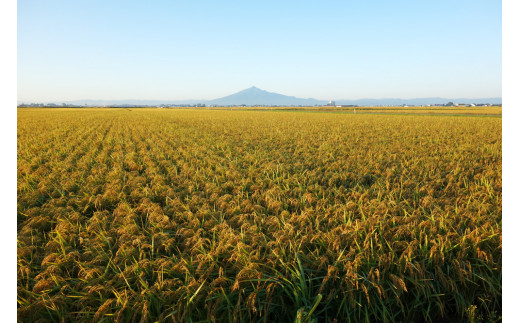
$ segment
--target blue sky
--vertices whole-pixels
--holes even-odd
[[[81,99],[157,99],[162,100],[211,99],[224,96],[254,85],[265,90],[298,97],[324,99],[393,98],[435,97],[466,98],[500,97],[502,90],[502,1],[217,1],[39,1],[19,0],[17,11],[18,40],[17,59],[18,101],[34,102],[61,101]]]

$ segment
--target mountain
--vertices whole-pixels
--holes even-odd
[[[311,98],[305,99],[292,96],[288,96],[263,90],[253,86],[249,88],[228,96],[208,101],[206,101],[206,104],[215,105],[289,105],[287,106],[295,105],[310,106],[327,104],[327,101],[313,99]]]
[[[266,91],[253,86],[249,88],[227,96],[211,100],[137,100],[133,99],[123,100],[84,100],[66,101],[63,103],[85,106],[115,106],[130,105],[137,106],[141,105],[145,106],[172,105],[185,105],[206,104],[207,106],[216,105],[244,105],[251,106],[258,105],[299,106],[305,106],[326,105],[329,100],[321,100],[310,98],[299,98]],[[353,100],[338,99],[334,102],[338,105],[381,106],[411,105],[445,104],[449,102],[471,104],[502,104],[502,98],[485,98],[477,99],[459,98],[455,99],[434,97],[432,98],[421,98],[405,99],[393,98],[371,99],[370,98]],[[59,105],[63,102],[53,102]]]
[[[449,102],[457,103],[472,104],[502,104],[502,98],[483,98],[479,99],[463,98],[444,98],[434,97],[432,98],[421,98],[405,99],[393,98],[373,99],[343,100],[336,100],[336,104],[343,105],[375,106],[380,106],[384,105],[388,106],[399,105],[403,105],[405,104],[410,106],[417,105],[422,105],[445,104]]]
[[[105,100],[101,99],[97,100],[89,99],[84,100],[65,101],[63,102],[67,104],[93,106],[108,106],[127,105],[140,106],[138,105],[149,106],[155,106],[163,104],[184,104],[189,105],[201,103],[205,103],[205,100],[145,100],[147,99],[140,100],[136,99],[116,100]],[[61,104],[61,102],[57,102],[55,103]]]

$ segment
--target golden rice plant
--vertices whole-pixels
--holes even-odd
[[[232,111],[173,109],[18,109],[18,242],[18,320],[23,322],[46,321],[146,321],[273,321],[318,322],[482,320],[499,322],[501,313],[502,174],[501,117],[430,115],[417,108],[408,111],[386,110],[380,115],[375,107],[359,113],[319,113],[283,111]]]

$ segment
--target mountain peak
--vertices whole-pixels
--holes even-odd
[[[265,91],[261,89],[256,87],[257,86],[252,86],[242,91]]]

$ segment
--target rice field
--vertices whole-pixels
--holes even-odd
[[[222,107],[208,107],[203,109],[220,110],[233,110],[256,111],[293,111],[308,112],[349,113],[366,114],[370,113],[375,114],[390,114],[407,115],[411,114],[420,115],[441,115],[464,116],[502,116],[502,106],[478,106],[474,107],[462,106],[434,106],[432,107],[422,106],[400,107],[402,106],[382,107],[375,106],[373,107],[366,106],[358,107],[346,107],[324,106],[316,106],[314,107],[234,107],[230,108]]]
[[[500,321],[502,284],[502,117],[458,116],[198,110],[178,109],[18,109],[17,192],[17,287],[18,321],[111,322],[379,322]]]

